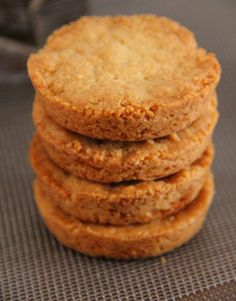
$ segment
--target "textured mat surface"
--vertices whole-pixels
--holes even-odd
[[[122,262],[102,259],[93,259],[76,253],[59,245],[45,228],[35,208],[31,187],[33,175],[28,163],[27,150],[33,131],[31,119],[31,108],[33,92],[28,82],[8,85],[0,85],[0,300],[113,300],[236,300],[236,154],[236,48],[235,30],[236,26],[236,2],[215,0],[199,1],[180,0],[174,1],[123,1],[123,3],[112,0],[102,1],[91,1],[92,13],[153,12],[174,18],[195,31],[201,45],[216,52],[223,66],[223,75],[219,90],[219,108],[221,116],[215,136],[217,154],[214,166],[216,182],[216,195],[206,223],[200,234],[187,245],[165,256],[167,262],[162,265],[159,258],[141,261]]]

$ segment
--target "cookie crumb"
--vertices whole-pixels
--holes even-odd
[[[167,263],[167,259],[163,256],[161,256],[160,259],[161,264],[163,265]]]
[[[170,140],[175,141],[180,141],[180,137],[179,136],[176,132],[169,135]]]

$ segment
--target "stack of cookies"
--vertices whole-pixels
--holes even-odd
[[[94,256],[101,256],[124,259],[157,256],[181,245],[193,237],[201,228],[212,200],[214,186],[211,166],[214,155],[212,136],[218,117],[216,94],[215,90],[220,77],[220,66],[214,55],[198,47],[193,34],[177,23],[166,18],[152,15],[136,15],[132,16],[100,17],[85,17],[54,32],[48,39],[44,48],[37,53],[30,56],[28,63],[29,74],[36,91],[33,109],[33,119],[37,130],[31,146],[30,155],[31,163],[37,177],[34,185],[35,199],[41,215],[49,229],[61,243],[77,251]]]

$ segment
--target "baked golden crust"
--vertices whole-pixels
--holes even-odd
[[[203,185],[209,172],[213,157],[213,148],[211,145],[201,158],[186,169],[176,174],[158,181],[125,182],[117,184],[101,184],[90,181],[80,179],[64,172],[50,160],[41,143],[39,137],[35,136],[31,147],[30,156],[32,166],[37,176],[40,180],[42,188],[51,196],[51,200],[65,212],[83,221],[105,224],[122,225],[138,223],[146,223],[157,218],[162,218],[172,214],[184,208],[196,197]]]
[[[197,47],[193,34],[177,23],[166,18],[149,15],[98,17],[84,17],[56,31],[48,40],[44,48],[37,53],[30,56],[28,63],[29,75],[47,113],[60,124],[67,128],[87,136],[103,139],[126,141],[133,141],[144,140],[161,137],[180,130],[190,124],[204,112],[206,100],[216,87],[220,76],[220,66],[214,55],[202,49]]]
[[[150,180],[164,177],[177,172],[185,168],[199,158],[208,146],[218,118],[218,114],[215,108],[216,104],[216,96],[214,95],[205,110],[205,114],[195,121],[187,128],[179,132],[160,139],[141,142],[112,142],[93,139],[80,135],[63,128],[46,115],[39,100],[35,100],[33,111],[33,118],[39,135],[51,159],[59,166],[66,171],[84,179],[107,183],[129,180]]]
[[[212,176],[210,176],[197,198],[186,208],[175,215],[161,220],[155,220],[148,224],[117,227],[115,226],[105,226],[88,223],[84,223],[66,214],[51,202],[50,196],[46,192],[42,190],[39,182],[35,181],[35,196],[37,205],[43,219],[50,230],[62,244],[82,253],[92,256],[98,256],[122,259],[142,258],[156,256],[163,254],[185,243],[193,237],[201,228],[212,200],[214,190],[214,186]]]

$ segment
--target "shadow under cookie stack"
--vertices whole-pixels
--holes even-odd
[[[215,90],[220,77],[220,66],[215,56],[198,47],[193,34],[177,23],[166,18],[152,15],[137,15],[133,16],[99,17],[85,17],[58,30],[51,35],[43,49],[31,55],[28,61],[29,74],[36,91],[33,109],[33,119],[37,130],[30,149],[30,160],[37,177],[34,184],[35,199],[40,213],[48,228],[63,245],[88,255],[125,259],[150,257],[165,253],[187,242],[199,231],[202,226],[211,203],[214,191],[214,184],[211,168],[214,155],[212,136],[218,118],[216,94]]]

